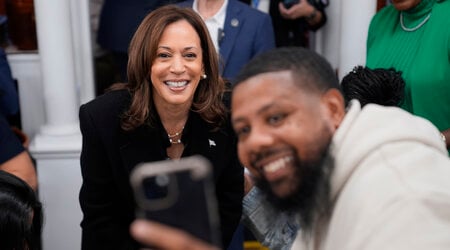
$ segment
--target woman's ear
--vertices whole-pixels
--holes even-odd
[[[323,102],[326,109],[327,114],[335,130],[336,129],[337,129],[342,121],[345,115],[345,103],[344,98],[340,91],[336,89],[329,89],[322,97],[322,102]]]

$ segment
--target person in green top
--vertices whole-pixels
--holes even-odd
[[[392,0],[392,5],[387,6],[381,10],[372,18],[368,33],[367,46],[367,57],[366,66],[372,68],[394,68],[401,71],[406,84],[404,100],[402,108],[414,114],[430,120],[441,132],[448,150],[450,146],[450,0]]]

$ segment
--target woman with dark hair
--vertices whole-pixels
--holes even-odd
[[[236,141],[229,123],[229,114],[223,102],[225,91],[225,84],[219,74],[219,63],[217,54],[206,27],[200,17],[191,9],[169,5],[153,11],[142,21],[130,43],[128,67],[128,83],[115,84],[109,92],[80,107],[80,125],[83,138],[81,157],[81,166],[83,181],[80,193],[80,202],[84,215],[82,222],[82,249],[136,249],[140,246],[130,237],[129,227],[134,218],[135,205],[129,180],[129,173],[138,163],[174,159],[194,155],[201,155],[212,161],[221,224],[222,240],[223,246],[227,246],[240,219],[242,207],[243,187],[243,170],[236,156]]]
[[[0,170],[0,249],[5,250],[36,250],[41,249],[40,241],[42,225],[42,207],[33,189],[25,182],[14,175],[4,171]]]

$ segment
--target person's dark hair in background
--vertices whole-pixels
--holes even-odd
[[[19,178],[7,172],[0,170],[0,249],[5,250],[37,250],[41,249],[41,239],[42,221],[43,217],[41,204],[32,188],[25,182]]]
[[[404,97],[404,93],[405,83],[402,77],[402,72],[398,71],[393,68],[385,69],[381,68],[373,69],[361,66],[356,66],[353,70],[346,75],[342,80],[341,85],[344,95],[346,106],[350,101],[352,99],[358,99],[362,107],[369,103],[373,103],[386,106],[400,106]]]

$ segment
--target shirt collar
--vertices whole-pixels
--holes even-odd
[[[207,19],[209,20],[213,19],[215,21],[219,24],[219,26],[223,28],[224,26],[226,15],[226,11],[228,3],[228,0],[224,0],[223,4],[217,13],[213,16]],[[193,3],[193,10],[197,13],[199,13],[198,8],[198,0],[194,0]]]

